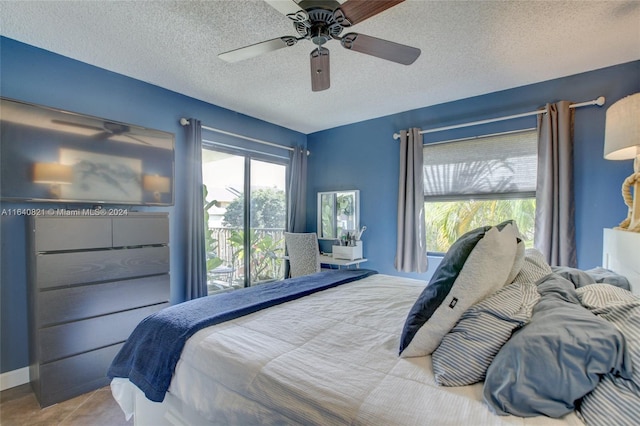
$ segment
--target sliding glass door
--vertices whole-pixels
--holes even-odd
[[[284,232],[286,228],[286,165],[251,159],[250,164],[250,201],[249,205],[250,219],[249,223],[250,235],[250,285],[283,278],[284,274],[283,262],[284,250]]]
[[[210,294],[258,284],[283,278],[284,232],[286,228],[286,180],[287,164],[285,159],[262,158],[255,154],[207,148],[203,150],[203,179],[205,195],[205,236],[207,249],[208,286]]]

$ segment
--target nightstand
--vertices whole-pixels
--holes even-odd
[[[603,240],[603,267],[625,276],[630,282],[632,292],[636,295],[640,296],[640,233],[626,231],[614,229],[604,229]]]

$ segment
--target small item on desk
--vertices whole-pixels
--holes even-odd
[[[357,232],[356,236],[356,240],[361,240],[361,237],[364,232],[367,228],[368,227],[364,226]]]
[[[361,259],[363,256],[362,241],[354,241],[354,246],[333,246],[333,258],[338,259],[343,259],[350,260]]]

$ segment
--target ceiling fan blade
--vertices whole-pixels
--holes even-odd
[[[304,22],[308,21],[309,17],[306,11],[300,8],[300,7],[295,1],[291,0],[263,0],[279,12],[295,22]]]
[[[123,132],[123,136],[136,141],[142,144],[149,145],[151,146],[152,144],[144,140],[134,136],[124,133]]]
[[[99,141],[104,139],[108,139],[114,135],[112,132],[107,131],[103,131],[99,133],[97,133],[95,134],[90,136],[90,139],[93,140]]]
[[[218,57],[224,61],[232,63],[251,58],[256,56],[283,48],[292,46],[296,44],[298,40],[292,36],[284,36],[274,39],[265,41],[258,43],[233,50],[219,54]]]
[[[341,26],[346,27],[354,25],[363,21],[392,7],[404,1],[405,0],[378,0],[374,1],[368,0],[347,0],[334,11],[334,18]]]
[[[67,121],[55,119],[52,119],[51,122],[57,124],[74,127],[82,128],[90,130],[96,130],[103,131],[104,129],[105,128],[95,126],[78,123]]]
[[[348,33],[340,39],[341,43],[344,48],[352,50],[384,59],[405,65],[410,65],[420,56],[421,50],[417,48],[357,33]]]
[[[313,50],[310,55],[311,75],[312,91],[320,91],[328,89],[330,86],[330,67],[329,50],[323,47],[319,47]]]

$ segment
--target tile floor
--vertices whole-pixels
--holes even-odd
[[[126,426],[133,425],[133,420],[127,422],[122,412],[112,396],[108,386],[63,402],[41,409],[29,385],[29,383],[0,392],[0,425],[5,426],[48,426],[52,425],[61,426]]]

